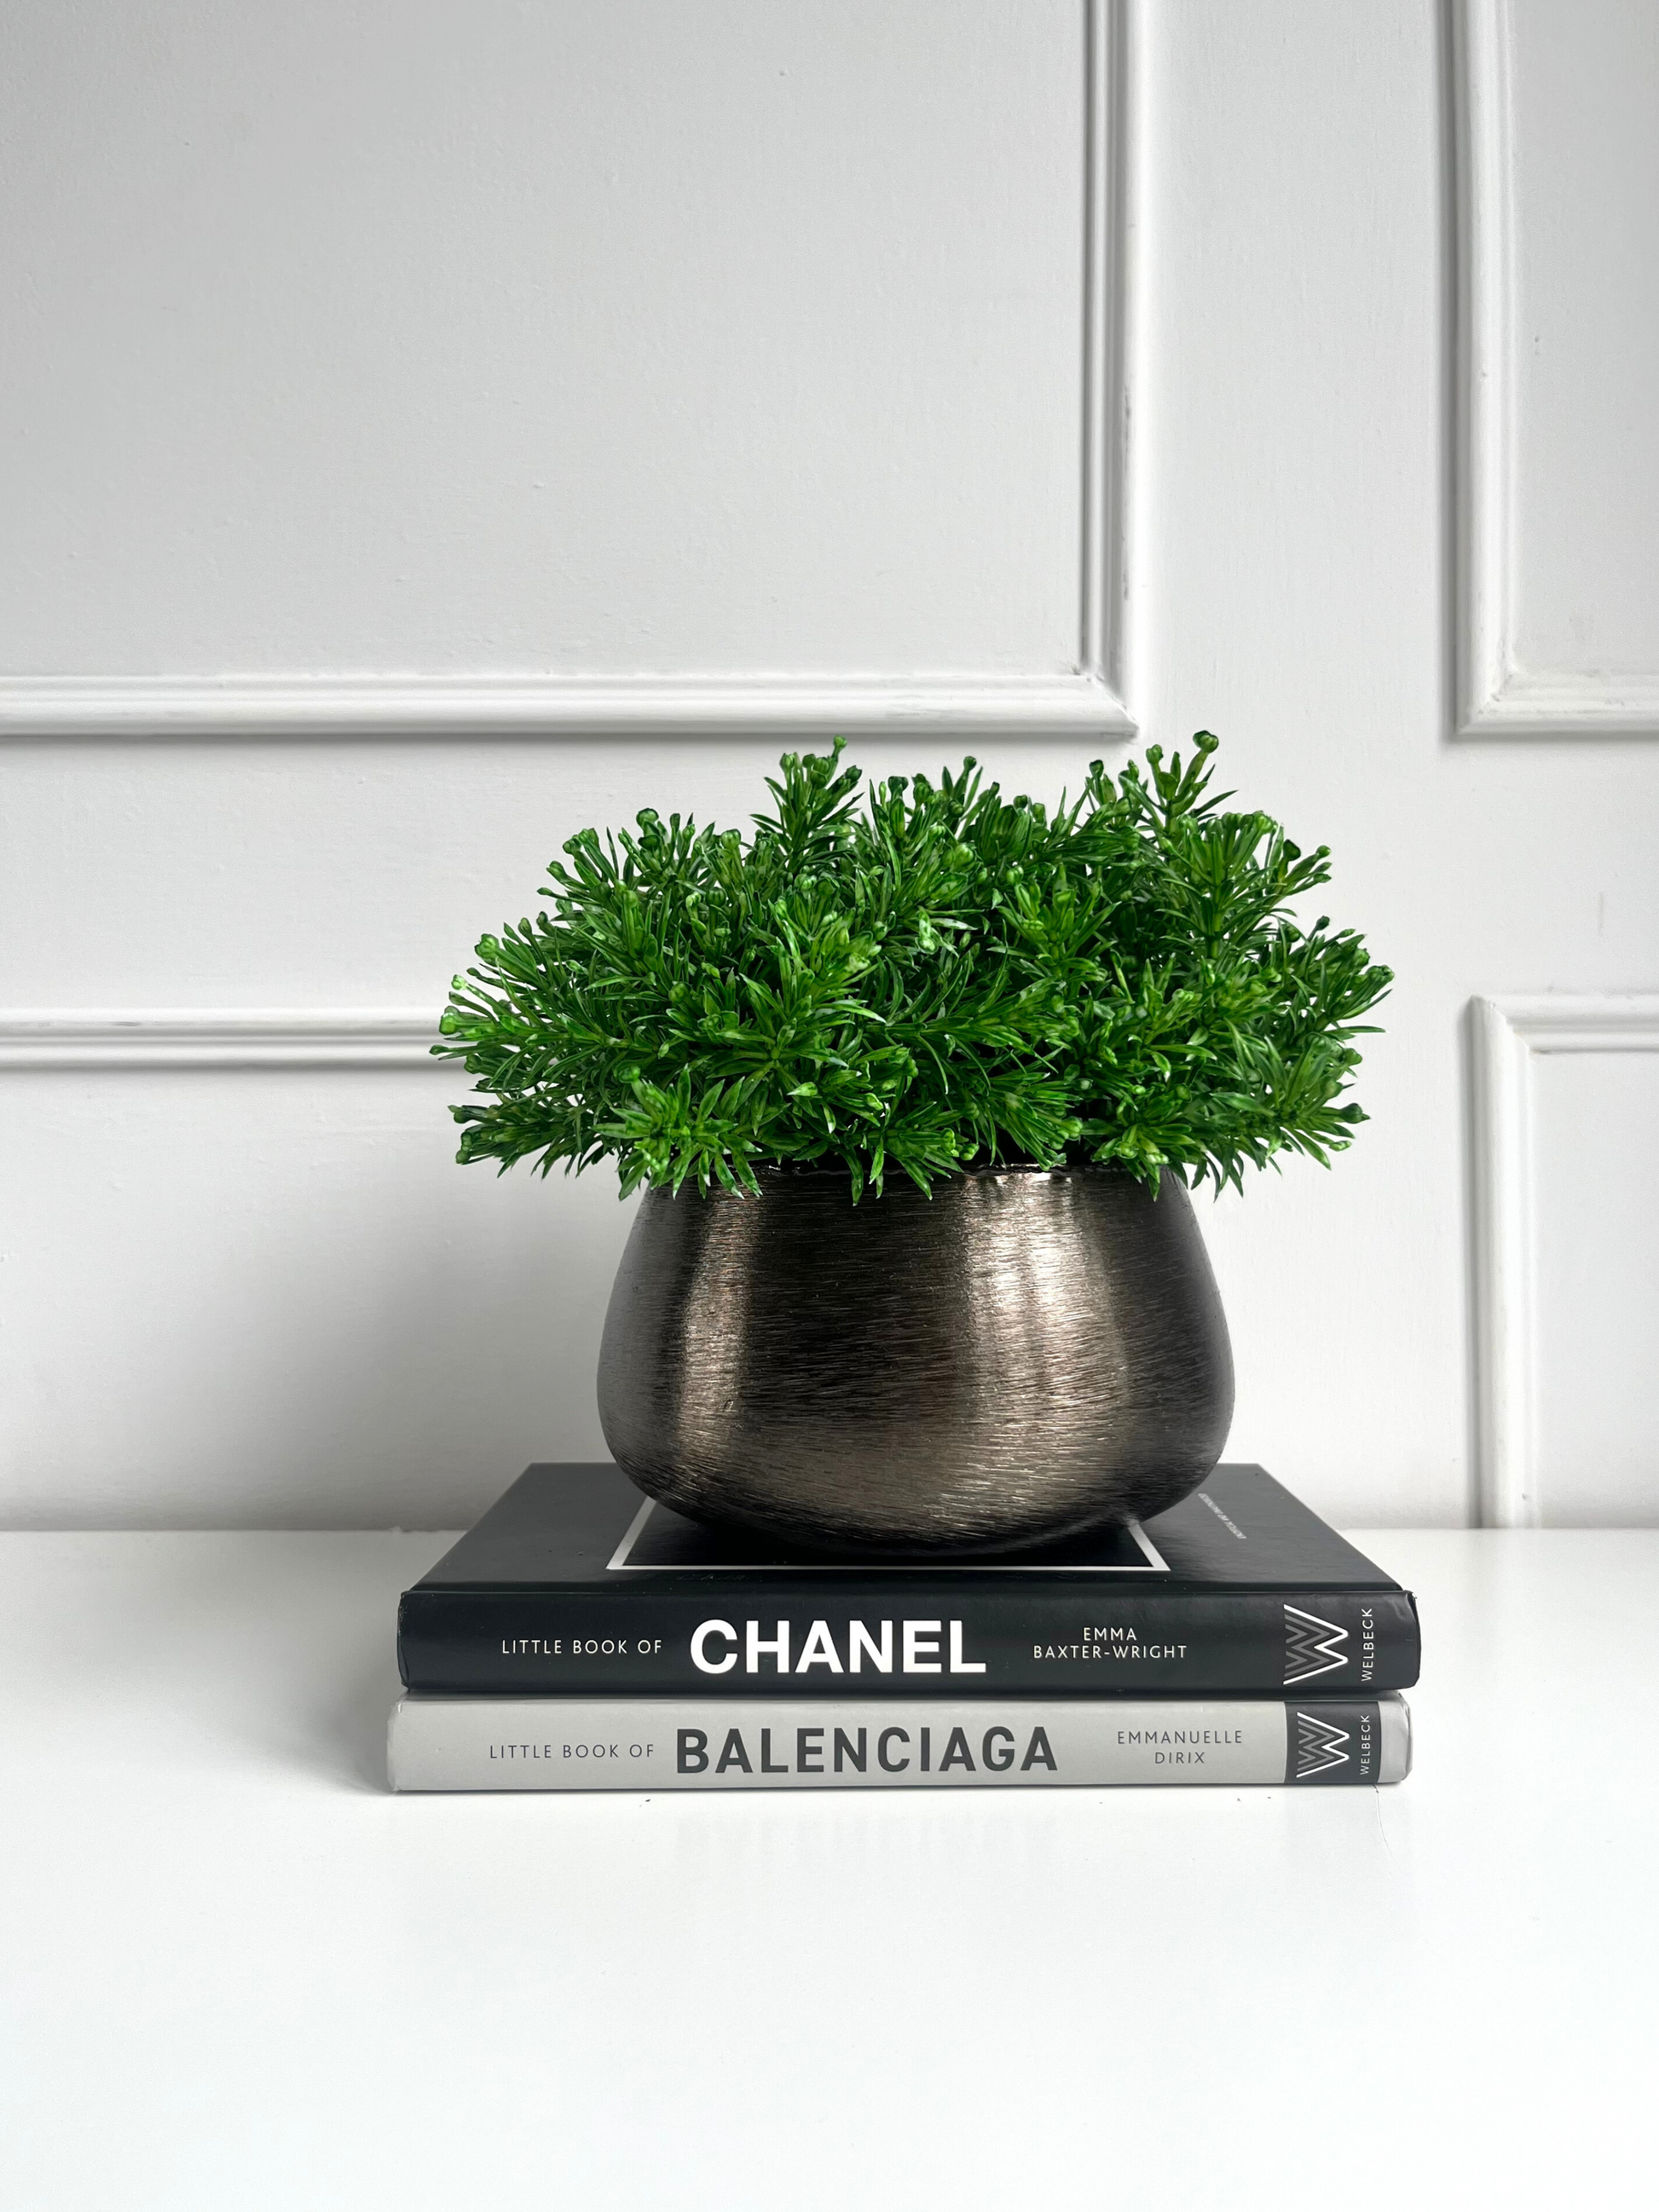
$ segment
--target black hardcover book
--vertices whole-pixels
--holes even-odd
[[[1257,1466],[1222,1465],[1194,1495],[1154,1519],[1044,1549],[968,1561],[854,1558],[787,1548],[754,1534],[704,1527],[642,1497],[614,1466],[532,1466],[399,1603],[398,1642],[401,1676],[411,1691],[444,1695],[889,1697],[1320,1694],[1364,1698],[1417,1680],[1420,1643],[1414,1599]]]

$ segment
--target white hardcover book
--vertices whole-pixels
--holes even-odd
[[[1372,1699],[811,1700],[749,1698],[570,1698],[403,1697],[392,1714],[387,1758],[392,1788],[401,1791],[1182,1785],[1368,1786],[1401,1782],[1411,1766],[1410,1722],[1403,1699],[1387,1693]]]

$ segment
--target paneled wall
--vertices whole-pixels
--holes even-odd
[[[24,0],[6,76],[8,381],[14,508],[0,578],[11,635],[0,696],[14,725],[62,732],[639,730],[867,726],[903,716],[1018,730],[1125,728],[1118,679],[1123,85],[1114,17],[1072,4],[1018,9],[984,0],[775,7],[764,0],[623,0],[617,6],[315,0],[252,11],[220,0]]]
[[[1606,754],[1608,812],[1632,809],[1645,843],[1628,872],[1612,863],[1620,842],[1610,821],[1575,903],[1595,902],[1596,943],[1629,948],[1611,975],[1639,987],[1657,982],[1651,748],[1659,737],[1659,428],[1652,374],[1659,298],[1653,241],[1659,213],[1659,14],[1638,0],[1468,0],[1453,14],[1457,184],[1455,726],[1461,738],[1537,741],[1561,790],[1577,784],[1594,743],[1630,747]],[[1659,1519],[1659,1422],[1648,1379],[1659,1311],[1659,996],[1572,993],[1579,974],[1560,960],[1524,979],[1552,995],[1478,1000],[1473,1011],[1477,1438],[1480,1503],[1486,1519],[1525,1524],[1650,1523]]]
[[[1476,1109],[1476,1285],[1481,1498],[1485,1519],[1503,1525],[1623,1525],[1653,1522],[1656,1472],[1650,1376],[1659,1275],[1659,996],[1555,996],[1476,1003],[1473,1029]]]
[[[1052,796],[1094,756],[1217,728],[1228,783],[1336,854],[1329,907],[1399,970],[1360,1091],[1373,1121],[1332,1175],[1296,1164],[1205,1212],[1241,1374],[1233,1441],[1350,1522],[1659,1518],[1659,1425],[1628,1375],[1656,1317],[1647,1155],[1659,1133],[1645,994],[1659,990],[1657,455],[1647,382],[1659,328],[1652,11],[1548,0],[1332,10],[1317,0],[775,5],[773,0],[243,7],[171,0],[28,0],[11,9],[0,99],[4,319],[0,332],[0,1514],[16,1523],[435,1523],[467,1517],[531,1457],[592,1454],[597,1334],[629,1216],[603,1172],[574,1182],[453,1168],[450,1076],[423,1052],[447,980],[481,931],[526,910],[562,838],[653,803],[740,821],[781,746],[845,730],[878,772],[979,753],[1018,788]]]
[[[1462,551],[1459,625],[1460,728],[1469,736],[1659,737],[1659,431],[1650,362],[1659,306],[1653,234],[1659,203],[1659,135],[1653,124],[1659,73],[1659,12],[1640,0],[1460,0],[1455,12],[1459,167],[1458,241],[1463,313],[1457,373],[1462,428],[1458,513]]]

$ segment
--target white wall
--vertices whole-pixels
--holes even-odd
[[[1221,731],[1228,781],[1337,856],[1330,906],[1400,972],[1360,1091],[1374,1121],[1333,1174],[1291,1164],[1209,1218],[1241,1374],[1232,1443],[1349,1521],[1659,1519],[1659,1428],[1623,1357],[1651,1337],[1652,1273],[1632,1255],[1618,1164],[1659,1137],[1642,993],[1658,989],[1656,434],[1641,398],[1659,328],[1650,113],[1659,59],[1642,0],[1329,8],[1318,0],[779,7],[775,0],[289,8],[10,0],[1,118],[0,513],[1,949],[0,1510],[18,1523],[458,1522],[531,1457],[596,1452],[592,1364],[626,1214],[603,1173],[574,1183],[453,1168],[452,1077],[422,1064],[420,1039],[476,935],[532,904],[541,865],[574,828],[669,802],[740,820],[782,742],[844,726],[876,770],[976,753],[1045,794],[1127,738]],[[1539,1062],[1534,1093],[1480,1084],[1474,999],[1528,1006],[1543,993],[1626,1010],[1619,1052]]]

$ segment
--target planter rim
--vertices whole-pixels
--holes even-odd
[[[937,1177],[929,1195],[942,1189],[981,1179],[1056,1180],[1076,1176],[1103,1176],[1139,1182],[1131,1170],[1116,1162],[1062,1163],[1050,1169],[1022,1163],[985,1164],[955,1170]],[[776,1189],[803,1183],[848,1182],[847,1169],[769,1163],[755,1166],[754,1173],[763,1186]],[[689,1189],[696,1197],[752,1200],[755,1193],[713,1187],[702,1194],[690,1176],[677,1192],[666,1185],[647,1184],[644,1195],[660,1191],[675,1199]],[[922,1194],[902,1168],[889,1167],[886,1188],[878,1195],[866,1187],[864,1196],[879,1204],[891,1188]],[[1167,1176],[1185,1188],[1177,1170],[1165,1166],[1160,1172],[1160,1181]]]

